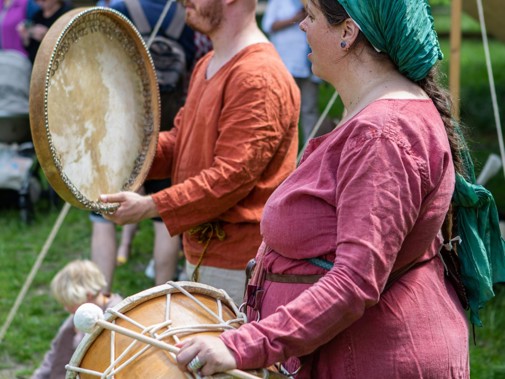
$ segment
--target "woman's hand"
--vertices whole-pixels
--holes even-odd
[[[209,376],[213,374],[227,371],[236,368],[237,364],[234,355],[218,337],[206,336],[200,336],[184,341],[176,346],[180,348],[180,351],[177,355],[177,362],[180,369],[184,371],[189,371],[198,372],[204,376]]]

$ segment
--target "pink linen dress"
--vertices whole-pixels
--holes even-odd
[[[250,321],[259,316],[261,320],[247,323],[237,330],[224,332],[220,337],[234,353],[239,368],[267,367],[275,362],[283,362],[290,371],[302,365],[295,378],[469,378],[468,322],[454,290],[444,276],[444,267],[437,254],[442,241],[439,232],[454,189],[454,172],[448,141],[441,118],[431,100],[400,100],[386,99],[375,101],[338,129],[311,142],[299,167],[274,193],[267,202],[261,224],[263,243],[258,255],[266,271],[277,274],[326,274],[315,284],[282,283],[265,281],[262,301],[258,314],[250,312]],[[384,290],[390,274],[414,263],[419,263],[396,280],[390,288]],[[307,261],[315,256],[333,262],[331,270],[327,271]]]

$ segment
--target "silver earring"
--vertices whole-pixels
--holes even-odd
[[[341,41],[340,46],[340,47],[344,49],[347,45],[346,41]]]

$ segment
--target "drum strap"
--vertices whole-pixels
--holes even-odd
[[[211,240],[216,238],[221,241],[225,240],[226,235],[224,231],[220,221],[213,221],[196,226],[192,228],[188,231],[189,235],[195,236],[198,242],[203,245],[203,248],[198,261],[192,275],[192,280],[198,283],[199,279],[199,269]]]

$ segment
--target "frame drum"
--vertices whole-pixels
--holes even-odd
[[[199,334],[218,336],[223,331],[239,327],[245,320],[245,315],[238,310],[231,299],[224,291],[199,283],[179,281],[181,282],[171,282],[149,289],[127,298],[105,313],[105,320],[144,335],[155,338],[171,345]],[[90,334],[86,334],[74,353],[70,362],[66,367],[67,371],[66,379],[85,379],[108,378],[121,379],[143,378],[156,379],[181,379],[194,378],[192,374],[180,371],[172,353],[144,343],[122,334],[98,327]],[[247,373],[263,378],[277,379],[288,378],[283,375],[266,369],[259,369]],[[212,378],[233,378],[228,374],[212,375]]]
[[[144,181],[155,154],[160,121],[160,107],[158,87],[153,63],[143,40],[131,22],[118,12],[111,9],[96,7],[75,9],[63,15],[51,26],[42,42],[34,63],[30,89],[30,122],[33,141],[38,158],[50,184],[64,200],[77,207],[104,213],[113,210],[115,205],[101,203],[99,199],[99,194],[138,190]]]

